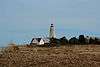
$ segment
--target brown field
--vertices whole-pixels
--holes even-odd
[[[100,67],[100,45],[76,45],[72,46],[67,46],[53,47],[47,48],[49,47],[33,47],[21,46],[16,49],[13,48],[15,47],[8,47],[3,50],[0,54],[0,67]]]

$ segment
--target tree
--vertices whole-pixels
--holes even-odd
[[[79,44],[79,40],[75,37],[74,37],[69,40],[69,44]]]
[[[60,39],[60,43],[61,45],[65,45],[68,44],[68,41],[65,36],[61,38]]]
[[[95,44],[100,44],[100,39],[96,37],[95,38]]]
[[[85,39],[84,35],[80,35],[79,38],[79,43],[81,44],[85,44]]]
[[[50,45],[48,46],[56,46],[57,43],[57,39],[55,38],[50,38]]]
[[[95,44],[96,42],[94,38],[90,37],[89,44]]]

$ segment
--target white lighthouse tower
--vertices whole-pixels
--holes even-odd
[[[54,26],[55,25],[51,24],[49,34],[49,38],[56,38]]]

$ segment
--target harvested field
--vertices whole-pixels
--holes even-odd
[[[0,67],[100,67],[100,45],[72,45],[74,46],[69,46],[53,47],[49,47],[51,48],[45,47],[35,47],[31,48],[33,47],[22,46],[18,47],[15,51],[14,47],[8,47],[3,50],[1,54],[0,52]]]

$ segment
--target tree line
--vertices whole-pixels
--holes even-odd
[[[96,37],[92,37],[86,36],[86,37],[83,35],[79,35],[79,37],[78,38],[74,37],[73,37],[68,40],[65,36],[59,39],[55,38],[51,38],[50,41],[50,45],[54,45],[52,46],[58,45],[56,46],[65,45],[73,45],[78,44],[76,45],[81,45],[94,44],[100,44],[100,38]]]

